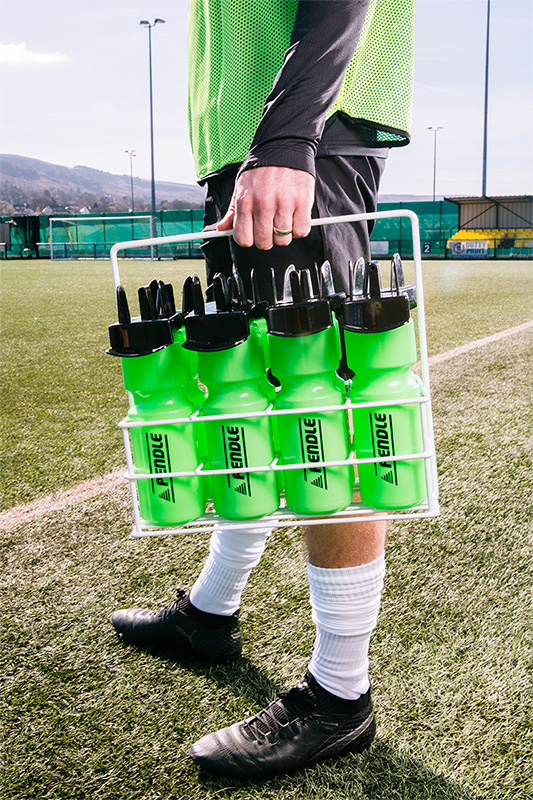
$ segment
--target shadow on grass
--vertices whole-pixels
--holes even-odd
[[[187,652],[179,653],[168,648],[153,645],[145,646],[129,642],[123,641],[123,645],[131,650],[148,654],[156,660],[163,661],[189,671],[192,675],[206,677],[229,689],[237,697],[245,696],[250,702],[257,704],[261,707],[272,700],[281,687],[270,679],[265,672],[261,669],[246,656],[241,657],[235,661],[223,663],[216,663]]]
[[[396,800],[478,800],[478,796],[463,789],[459,784],[433,772],[420,761],[378,739],[365,754],[324,761],[297,772],[260,781],[241,781],[216,778],[199,770],[198,781],[210,796],[229,798],[242,791],[244,787],[261,787],[261,800],[274,800],[290,790],[298,794],[290,795],[299,798],[326,797],[336,800],[382,800],[387,797]]]
[[[389,798],[396,800],[478,800],[479,796],[463,789],[458,783],[434,772],[422,762],[384,740],[379,740],[379,735],[368,752],[361,755],[352,755],[338,759],[329,759],[294,773],[263,780],[240,780],[215,777],[199,769],[197,773],[198,784],[206,791],[206,797],[229,798],[246,796],[238,793],[247,787],[251,790],[250,798],[258,797],[254,789],[260,790],[261,800],[276,800],[289,791],[300,799],[316,797],[317,792],[327,791],[327,797],[333,800],[383,800]],[[276,684],[246,656],[225,664],[216,664],[187,653],[178,654],[165,648],[145,647],[128,643],[132,651],[148,653],[154,658],[187,670],[193,675],[206,677],[233,692],[236,697],[245,697],[262,708],[272,699],[280,687]],[[228,726],[239,719],[228,720]]]

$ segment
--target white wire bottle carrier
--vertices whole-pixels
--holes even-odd
[[[389,456],[386,461],[403,461],[423,458],[425,467],[426,499],[418,505],[410,508],[382,511],[355,500],[345,509],[328,515],[306,516],[294,513],[287,508],[282,493],[279,508],[274,514],[253,520],[254,528],[294,527],[299,524],[309,525],[390,519],[421,518],[434,517],[439,514],[437,476],[429,380],[419,226],[418,217],[410,209],[397,210],[314,219],[310,224],[314,226],[402,217],[409,219],[411,224],[417,305],[418,341],[421,377],[415,376],[420,388],[420,397],[401,400],[395,399],[356,403],[347,398],[341,405],[312,407],[313,412],[337,412],[346,414],[351,425],[351,409],[418,404],[420,411],[423,448],[421,452]],[[200,463],[195,470],[158,473],[135,473],[129,430],[134,427],[203,423],[213,420],[217,421],[261,417],[272,417],[288,414],[309,414],[310,408],[275,409],[271,403],[265,410],[248,413],[237,412],[233,414],[201,415],[200,408],[189,416],[147,421],[131,421],[126,417],[118,424],[123,434],[127,468],[125,479],[129,482],[134,516],[133,537],[156,536],[178,533],[208,532],[215,527],[239,530],[250,525],[250,521],[226,520],[209,508],[213,505],[208,503],[204,514],[191,522],[175,526],[155,526],[147,523],[141,518],[136,481],[164,478],[196,477],[233,474],[234,469],[211,469],[204,463]],[[136,240],[116,243],[110,250],[110,254],[115,290],[120,284],[118,257],[120,251],[231,236],[232,231],[201,231],[195,233]],[[275,458],[269,465],[239,468],[239,473],[272,472],[307,468],[307,463],[284,465]],[[313,463],[313,467],[350,466],[380,462],[384,457],[358,458],[352,450],[348,459]],[[359,490],[357,477],[354,482],[354,495]]]

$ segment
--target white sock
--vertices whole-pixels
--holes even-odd
[[[348,568],[334,569],[320,568],[308,563],[308,574],[313,620],[317,627],[315,643],[309,670],[321,686],[337,696],[351,700],[357,699],[369,689],[370,683],[368,672],[368,653],[370,637],[376,625],[385,573],[385,557],[383,553],[378,559],[367,564]]]
[[[209,613],[230,616],[239,608],[242,593],[252,570],[259,562],[265,548],[267,540],[271,533],[271,529],[250,528],[238,530],[214,529],[210,542],[210,553],[204,566],[190,593],[190,601],[196,608]]]

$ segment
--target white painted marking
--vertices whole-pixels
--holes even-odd
[[[124,471],[117,471],[104,476],[88,480],[66,490],[59,491],[26,504],[21,504],[0,513],[0,532],[10,530],[22,524],[30,522],[46,514],[57,511],[116,489],[120,486],[128,487],[123,479]],[[430,366],[452,359],[462,354],[479,348],[517,333],[533,327],[533,320],[522,324],[474,341],[465,344],[439,354],[431,356],[428,360]]]
[[[435,365],[454,358],[459,355],[479,348],[517,333],[533,327],[533,320],[522,324],[474,341],[459,346],[448,351],[431,356],[428,360],[429,365]]]
[[[124,469],[110,474],[85,481],[66,490],[62,490],[25,504],[21,504],[0,513],[0,531],[6,531],[25,523],[30,522],[43,515],[60,510],[70,506],[116,489],[122,485],[127,489],[127,485],[123,478]]]

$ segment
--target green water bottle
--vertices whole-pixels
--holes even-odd
[[[417,358],[414,324],[409,310],[414,301],[414,287],[404,287],[400,256],[395,256],[392,261],[390,289],[383,289],[379,264],[372,262],[366,264],[361,260],[356,264],[351,277],[351,298],[345,302],[343,326],[348,365],[355,373],[350,395],[353,402],[398,401],[421,397],[420,385],[411,369]],[[391,510],[418,506],[426,497],[424,459],[390,460],[391,456],[423,452],[421,405],[417,403],[353,409],[354,445],[357,458],[381,457],[378,462],[358,465],[361,501],[377,509]]]
[[[335,466],[320,466],[321,462],[344,460],[350,456],[349,437],[345,412],[341,410],[328,411],[327,407],[343,404],[344,400],[344,383],[336,374],[341,354],[338,334],[328,300],[317,296],[309,270],[298,271],[292,266],[285,272],[283,296],[280,301],[274,293],[275,305],[269,308],[267,314],[269,348],[272,371],[281,384],[276,396],[275,407],[280,410],[300,408],[309,409],[302,413],[277,416],[280,445],[280,462],[285,465],[306,464],[304,469],[283,470],[287,506],[296,513],[304,515],[328,514],[346,508],[352,502],[353,468],[347,465]],[[326,410],[314,410],[325,406]]]
[[[190,416],[196,407],[187,399],[183,386],[190,382],[190,358],[179,342],[175,341],[173,333],[180,326],[180,320],[173,307],[170,285],[154,282],[138,290],[142,316],[131,319],[124,287],[117,287],[117,301],[119,321],[109,327],[111,348],[106,352],[121,358],[124,382],[129,398],[128,420],[132,422],[145,422]],[[198,465],[193,423],[169,424],[145,425],[130,429],[135,474],[141,475],[194,470]],[[138,478],[137,484],[141,517],[147,524],[164,527],[184,524],[197,518],[204,512],[205,505],[199,477],[168,477]]]
[[[216,512],[225,519],[242,520],[254,519],[271,514],[279,508],[279,496],[276,475],[273,471],[247,472],[247,468],[270,465],[274,458],[270,421],[266,416],[246,418],[246,414],[265,410],[270,403],[265,392],[266,372],[264,352],[259,331],[250,329],[248,315],[232,303],[232,284],[221,275],[215,275],[213,286],[215,299],[211,309],[206,309],[199,278],[193,275],[185,281],[184,291],[185,328],[187,336],[184,347],[197,353],[199,379],[207,388],[207,396],[202,408],[201,416],[216,416],[228,414],[243,414],[231,419],[209,420],[204,423],[204,431],[208,449],[208,465],[210,469],[228,469],[229,473],[211,476],[212,497]]]

